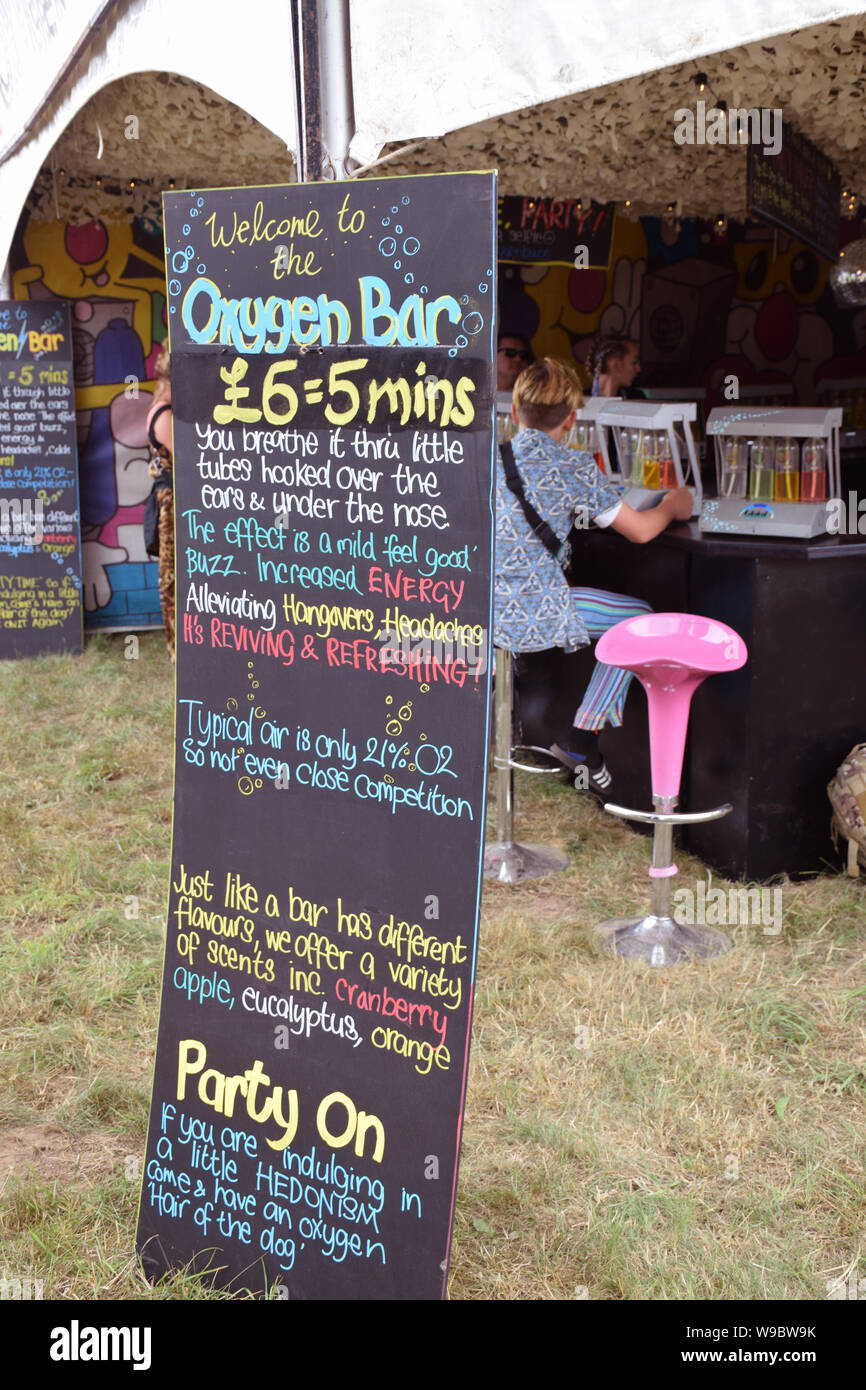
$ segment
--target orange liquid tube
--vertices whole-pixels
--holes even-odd
[[[670,457],[660,460],[660,487],[667,490],[676,488],[678,485],[674,460]]]

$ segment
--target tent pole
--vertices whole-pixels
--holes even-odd
[[[295,50],[299,143],[299,180],[308,182],[349,177],[348,146],[354,132],[350,46],[349,0],[295,0],[293,41]]]
[[[320,49],[322,65],[323,109],[323,141],[327,157],[333,170],[333,177],[339,181],[348,177],[357,161],[349,161],[349,146],[355,131],[352,79],[349,0],[320,0]]]

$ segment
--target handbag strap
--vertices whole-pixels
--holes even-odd
[[[164,412],[172,409],[171,403],[166,402],[160,405],[154,412],[147,427],[148,437],[150,442],[154,448],[158,448],[159,442],[154,435],[154,426],[157,420]]]
[[[519,502],[530,528],[554,558],[559,559],[562,548],[562,543],[552,528],[540,515],[526,496],[522,480],[516,465],[511,441],[506,441],[499,445],[505,475],[506,485]]]

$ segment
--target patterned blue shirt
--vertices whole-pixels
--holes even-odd
[[[507,488],[501,458],[497,460],[494,616],[494,644],[518,653],[558,647],[570,652],[589,644],[590,638],[560,565],[531,530],[519,502]],[[537,429],[521,429],[512,441],[515,460],[528,499],[563,542],[567,537],[576,508],[599,526],[607,526],[614,520],[622,500],[622,491],[601,473],[592,455],[558,443]]]

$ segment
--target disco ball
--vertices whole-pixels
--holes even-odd
[[[840,254],[840,258],[830,273],[830,282],[837,304],[841,307],[859,307],[866,306],[866,239],[859,239],[848,244]]]

